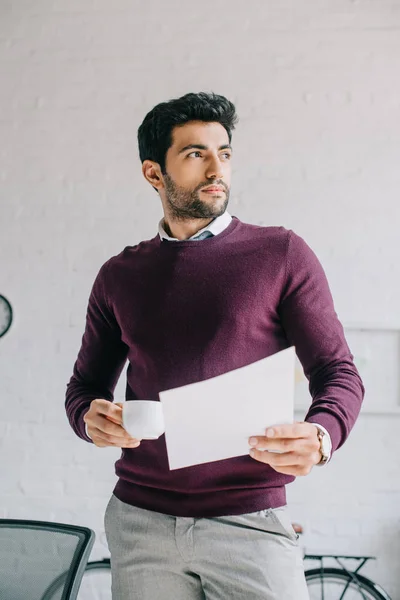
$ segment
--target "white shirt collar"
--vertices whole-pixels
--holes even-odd
[[[226,211],[223,214],[213,220],[210,224],[198,231],[192,236],[187,239],[192,240],[202,233],[209,232],[213,235],[217,235],[223,231],[230,223],[232,219],[231,215]],[[171,241],[181,241],[176,238],[169,236],[166,232],[164,228],[164,219],[161,219],[158,226],[158,232],[160,236],[161,240],[163,239]]]

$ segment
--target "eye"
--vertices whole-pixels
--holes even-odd
[[[200,152],[198,151],[195,151],[191,152],[191,153],[186,156],[189,157],[190,157],[195,154],[200,155]]]
[[[227,157],[229,159],[231,159],[232,156],[231,153],[227,152],[222,154]]]

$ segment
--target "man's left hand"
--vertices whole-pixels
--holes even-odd
[[[250,455],[254,459],[269,465],[276,471],[284,474],[296,476],[303,476],[309,474],[313,466],[321,461],[320,442],[317,435],[317,427],[311,423],[305,422],[295,422],[297,423],[273,426],[268,428],[265,436],[256,436],[249,438],[249,443],[252,448]]]

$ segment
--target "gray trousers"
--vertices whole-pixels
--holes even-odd
[[[292,527],[290,517],[286,506],[242,515],[206,518],[190,518],[176,517],[134,507],[121,501],[112,495],[106,509],[104,521],[106,535],[111,557],[112,581],[112,600],[227,600],[309,600],[304,574],[302,552],[297,542],[297,536]]]

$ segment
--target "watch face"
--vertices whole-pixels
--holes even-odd
[[[11,325],[12,321],[12,309],[10,304],[4,296],[0,295],[0,337],[2,337],[9,329]]]

